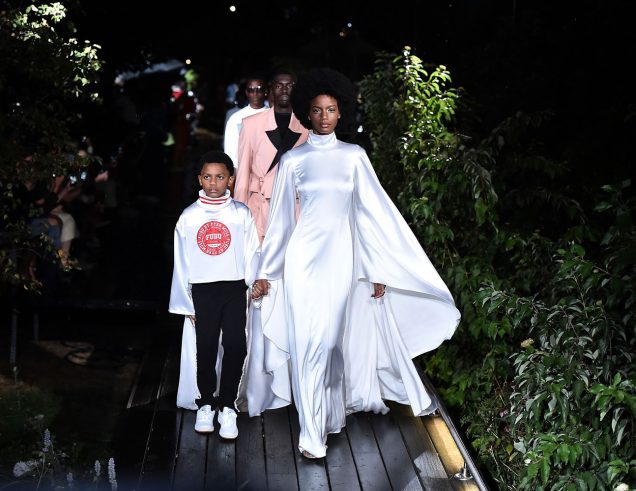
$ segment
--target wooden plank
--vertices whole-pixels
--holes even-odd
[[[447,475],[452,476],[461,472],[464,465],[464,459],[444,420],[441,416],[429,416],[422,419],[427,432],[440,457],[440,459],[446,471]],[[463,481],[453,477],[451,481],[454,491],[477,491],[478,487],[474,479]]]
[[[397,425],[389,415],[371,414],[369,417],[372,425],[376,440],[378,444],[387,473],[393,489],[407,491],[424,491],[399,429]]]
[[[391,487],[369,419],[368,413],[356,413],[347,417],[347,434],[348,434],[353,456],[355,461],[362,489],[366,491],[371,490],[385,491],[391,489]]]
[[[327,472],[331,491],[353,491],[361,489],[359,480],[348,437],[346,427],[340,433],[329,435],[327,443],[328,447],[326,458],[326,462]]]
[[[298,450],[297,443],[299,439],[299,425],[298,414],[296,410],[289,408],[291,430],[293,439],[292,444],[292,450],[295,456],[299,491],[316,491],[321,490],[326,491],[330,489],[325,466],[325,459],[318,459],[312,460],[304,458]]]
[[[136,485],[140,478],[143,466],[145,453],[154,415],[156,401],[165,362],[165,339],[155,339],[149,347],[139,367],[121,424],[118,430],[118,435],[115,439],[115,459],[117,463],[118,477],[122,486],[129,484]]]
[[[244,491],[261,491],[267,488],[267,478],[265,466],[265,453],[263,429],[263,417],[259,415],[255,417],[250,418],[247,413],[238,413],[237,424],[239,428],[239,436],[236,441],[236,489]]]
[[[182,411],[177,411],[176,402],[176,391],[178,382],[179,354],[175,349],[171,349],[164,365],[163,377],[155,405],[155,411],[149,435],[141,473],[139,489],[153,490],[158,489],[169,489],[175,464],[179,431],[181,427]]]
[[[151,434],[149,438],[149,447],[144,460],[143,470],[136,488],[140,491],[171,490],[177,455],[177,446],[182,422],[183,412],[175,409],[171,411],[156,411]]]
[[[452,487],[434,446],[425,428],[421,418],[413,416],[410,408],[393,402],[390,406],[392,419],[396,422],[400,429],[410,457],[414,464],[419,477],[425,489],[431,489],[443,491],[452,491]]]
[[[294,452],[295,445],[292,442],[292,438],[288,413],[288,407],[277,409],[269,410],[264,413],[264,427],[266,464],[268,484],[269,489],[273,491],[281,490],[290,491],[297,490],[298,486]]]
[[[158,394],[158,410],[176,410],[176,396],[178,387],[180,364],[180,351],[174,347],[167,353],[166,363],[164,368],[164,372],[161,385]]]
[[[196,416],[196,411],[182,409],[183,414],[180,434],[178,451],[173,482],[173,489],[178,490],[190,490],[194,491],[203,489],[205,476],[206,465],[207,435],[196,433],[194,427]]]
[[[215,432],[208,437],[207,461],[205,484],[204,489],[208,490],[229,491],[236,490],[235,441],[221,439],[218,434],[219,428],[215,418]]]
[[[155,403],[160,384],[166,357],[165,341],[154,341],[146,353],[140,366],[134,387],[131,392],[127,406],[128,409]]]
[[[114,456],[117,468],[117,476],[121,489],[134,489],[139,481],[141,471],[143,464],[144,452],[148,439],[148,435],[153,415],[154,406],[149,404],[145,406],[137,406],[126,411],[116,439]]]

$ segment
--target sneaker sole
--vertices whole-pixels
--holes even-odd
[[[202,428],[197,428],[195,425],[195,431],[199,433],[213,433],[214,431],[214,427],[210,428],[206,427]]]
[[[238,430],[236,433],[228,435],[223,433],[220,430],[219,433],[220,438],[227,440],[233,440],[237,438],[238,436]]]

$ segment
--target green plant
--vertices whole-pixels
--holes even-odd
[[[81,472],[74,470],[67,454],[54,444],[54,439],[48,429],[44,429],[41,447],[33,452],[34,457],[25,461],[17,461],[13,468],[14,477],[20,479],[31,479],[37,483],[35,489],[100,489],[101,482],[107,479],[112,491],[118,490],[114,458],[108,460],[106,473],[103,472],[101,462],[97,459],[90,470]]]
[[[33,441],[41,435],[42,428],[48,426],[60,409],[60,400],[48,391],[16,381],[1,388],[0,393],[0,462],[7,463],[17,460],[31,450]]]
[[[519,112],[501,122],[483,141],[473,142],[453,128],[457,97],[463,92],[451,90],[449,73],[441,67],[429,77],[420,60],[407,49],[399,56],[381,54],[374,74],[361,83],[368,132],[379,176],[389,176],[390,186],[410,224],[453,293],[463,319],[452,340],[420,359],[448,405],[455,409],[480,456],[502,489],[610,489],[635,480],[633,428],[635,333],[628,331],[636,303],[634,292],[636,245],[633,223],[635,204],[627,182],[601,188],[606,198],[594,209],[614,219],[611,227],[573,197],[586,191],[572,189],[567,178],[569,166],[549,156],[541,129],[552,118],[549,111],[528,115]]]
[[[0,18],[0,215],[4,224],[0,242],[0,285],[5,288],[10,284],[38,291],[39,285],[23,265],[35,254],[54,262],[56,258],[38,236],[32,238],[27,224],[30,218],[38,214],[36,206],[20,200],[20,190],[29,181],[49,182],[53,175],[65,175],[89,163],[87,158],[68,158],[75,154],[78,137],[76,127],[81,120],[82,103],[99,100],[98,94],[91,90],[95,85],[102,64],[98,57],[99,46],[76,39],[74,25],[66,18],[67,10],[61,3],[27,3],[16,0],[4,2]]]

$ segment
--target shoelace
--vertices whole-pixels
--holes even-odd
[[[220,416],[221,421],[223,424],[230,423],[234,420],[236,419],[236,413],[229,411],[227,412],[223,411]]]

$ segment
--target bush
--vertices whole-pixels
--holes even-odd
[[[636,479],[633,433],[635,394],[633,313],[636,248],[633,226],[635,208],[629,181],[599,190],[606,198],[593,210],[587,210],[574,198],[587,190],[577,189],[566,164],[546,155],[542,126],[552,118],[549,110],[532,115],[517,113],[499,124],[482,142],[474,142],[455,127],[456,113],[469,105],[462,105],[463,91],[449,87],[452,79],[444,66],[427,71],[421,61],[406,48],[401,55],[380,54],[375,72],[361,83],[365,124],[372,145],[371,156],[381,179],[386,178],[408,221],[455,297],[463,319],[452,341],[420,359],[447,403],[456,412],[482,460],[502,489],[611,489]]]

